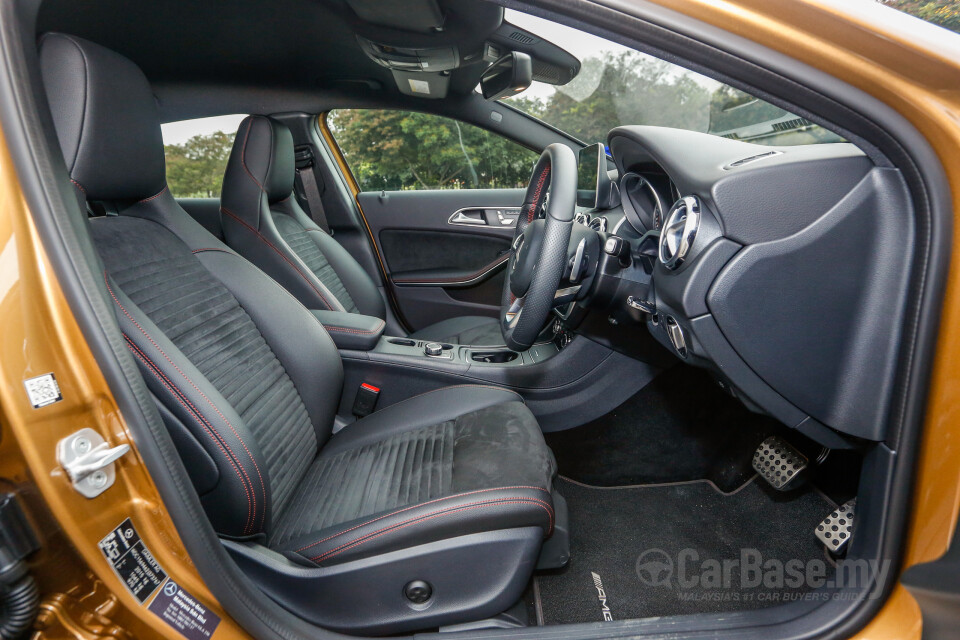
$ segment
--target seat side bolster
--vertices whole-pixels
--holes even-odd
[[[222,396],[143,312],[105,274],[104,279],[110,296],[115,305],[116,316],[127,345],[138,364],[151,391],[178,420],[189,429],[208,455],[218,466],[219,478],[217,485],[201,496],[213,526],[222,534],[239,537],[257,534],[270,527],[271,494],[268,476],[262,462],[264,458],[256,442],[237,413]]]
[[[457,494],[340,524],[285,543],[279,551],[296,554],[319,565],[332,565],[448,538],[488,531],[539,525],[547,538],[552,534],[555,518],[551,494],[545,488],[518,486],[486,489]]]

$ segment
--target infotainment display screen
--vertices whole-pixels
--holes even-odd
[[[604,158],[604,146],[600,142],[580,149],[578,153],[578,173],[577,196],[577,205],[583,207],[596,208],[601,159]]]

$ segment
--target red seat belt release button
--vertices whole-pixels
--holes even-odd
[[[359,418],[366,416],[374,411],[380,392],[379,388],[367,383],[362,383],[357,392],[353,406],[352,413]]]

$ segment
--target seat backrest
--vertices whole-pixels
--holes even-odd
[[[282,511],[330,433],[342,386],[342,364],[332,340],[312,314],[271,279],[205,230],[178,205],[165,186],[163,150],[155,101],[146,77],[131,61],[96,44],[65,34],[46,34],[40,44],[41,69],[53,119],[71,180],[84,198],[114,203],[121,215],[92,219],[89,228],[103,266],[103,291],[115,307],[118,326],[153,395],[209,517],[220,534],[241,537],[268,532],[272,518]]]
[[[293,193],[295,174],[295,156],[292,136],[288,127],[276,120],[263,115],[253,115],[246,118],[239,127],[225,173],[221,197],[221,222],[227,244],[267,273],[311,309],[349,312],[384,318],[385,310],[383,299],[371,278],[343,247],[324,231],[302,210]]]

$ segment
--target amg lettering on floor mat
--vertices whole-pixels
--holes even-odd
[[[606,593],[604,589],[601,577],[596,572],[591,572],[595,588],[597,589],[599,602],[601,607],[601,614],[604,621],[612,621],[613,619],[612,613],[608,605]]]
[[[817,576],[820,583],[832,579],[834,570],[812,532],[824,512],[835,507],[811,488],[779,493],[756,479],[727,494],[705,481],[613,488],[588,487],[560,477],[554,487],[568,500],[571,554],[568,567],[535,574],[538,618],[548,625],[754,609],[817,596],[816,584],[808,584],[807,576]]]
[[[98,546],[126,587],[138,600],[141,604],[153,593],[166,578],[165,573],[141,540],[129,517],[100,541]]]

